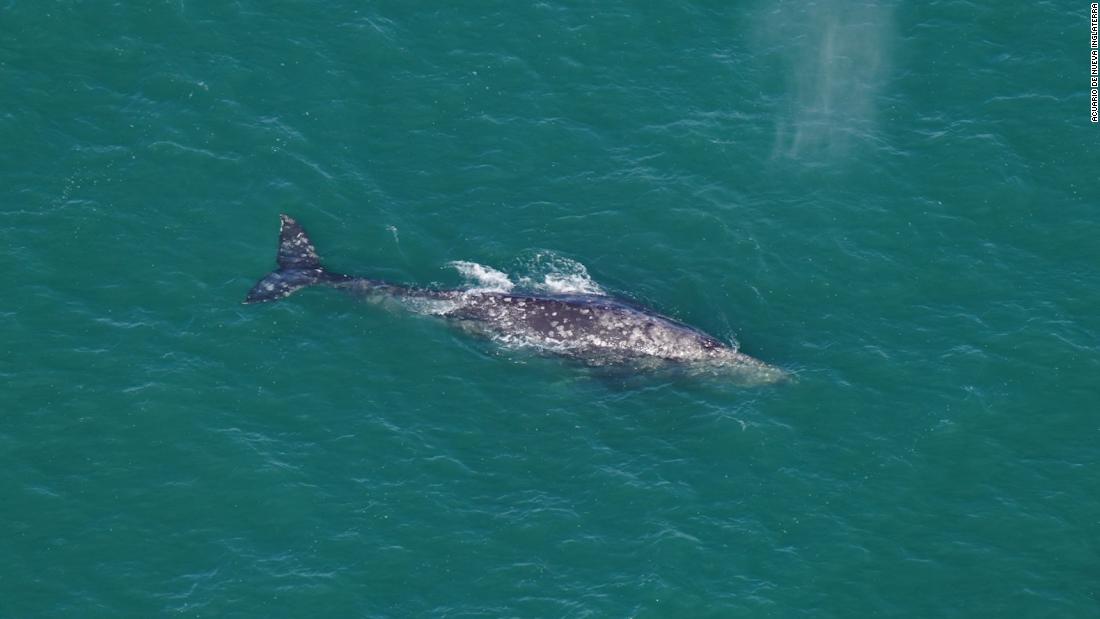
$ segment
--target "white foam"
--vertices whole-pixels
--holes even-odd
[[[600,295],[604,294],[604,290],[590,278],[587,273],[579,274],[545,274],[541,287],[552,293],[565,294],[585,294]]]
[[[550,251],[539,251],[527,262],[526,267],[530,274],[520,280],[527,286],[533,289],[556,294],[576,294],[605,295],[606,293],[592,278],[583,264]]]
[[[447,265],[456,269],[466,280],[471,280],[477,284],[476,291],[506,292],[512,290],[514,284],[506,273],[477,263],[462,261],[451,261]]]
[[[520,261],[519,271],[524,274],[517,278],[519,286],[527,290],[552,294],[570,294],[605,295],[606,293],[592,278],[583,264],[548,251],[540,251],[532,257]],[[514,289],[517,285],[507,273],[475,262],[457,260],[449,262],[448,266],[457,270],[472,286],[470,292],[508,292]]]

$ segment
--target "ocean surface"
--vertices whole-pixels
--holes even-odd
[[[465,3],[237,1],[95,2],[0,2],[0,342],[0,617],[754,617],[1100,617],[1100,128],[1089,121],[1089,3],[755,1]],[[333,289],[306,290],[276,304],[242,305],[247,289],[273,267],[280,212],[299,219],[333,270],[423,286],[500,285],[571,291],[595,287],[698,327],[796,375],[794,382],[753,387],[669,374],[604,370],[471,338],[440,320],[366,305]]]

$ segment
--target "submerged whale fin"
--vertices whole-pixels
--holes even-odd
[[[332,274],[323,269],[313,244],[302,227],[294,219],[284,214],[280,214],[281,223],[277,262],[279,268],[269,274],[256,283],[245,298],[244,303],[255,303],[273,301],[283,298],[302,288],[321,283],[326,283],[348,280],[347,276]]]

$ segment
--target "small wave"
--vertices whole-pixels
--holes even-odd
[[[521,283],[533,289],[558,294],[577,294],[606,295],[605,291],[594,281],[583,264],[549,251],[540,251],[524,262],[525,269],[529,274],[521,278]]]
[[[598,295],[603,295],[604,291],[586,274],[582,275],[573,274],[567,275],[559,275],[549,274],[544,277],[542,286],[550,292],[559,293],[578,293]]]
[[[517,287],[530,291],[554,294],[567,294],[606,295],[605,290],[594,281],[583,264],[549,251],[539,251],[531,256],[518,259],[514,277],[502,271],[478,263],[466,261],[451,261],[446,265],[455,269],[472,285],[471,292],[508,292]]]
[[[451,261],[447,265],[454,268],[465,278],[478,283],[477,290],[497,292],[506,292],[512,290],[514,284],[506,273],[480,264],[464,261]]]

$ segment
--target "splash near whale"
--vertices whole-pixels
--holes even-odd
[[[376,301],[395,301],[414,312],[439,316],[466,330],[510,347],[528,348],[578,359],[592,365],[629,365],[651,368],[666,364],[686,365],[712,373],[725,372],[745,383],[771,383],[788,377],[786,372],[738,351],[736,347],[721,341],[697,329],[643,307],[604,294],[597,286],[589,286],[581,293],[516,291],[511,284],[455,289],[420,288],[328,271],[322,266],[315,247],[304,230],[293,218],[282,214],[276,269],[258,281],[246,296],[244,303],[262,303],[282,299],[302,288],[321,285],[342,289]],[[476,271],[469,263],[451,263],[461,270]],[[497,273],[488,277],[498,280],[505,275]]]

